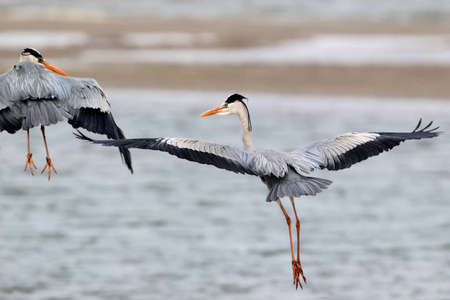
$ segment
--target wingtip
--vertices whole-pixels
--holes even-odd
[[[119,151],[121,155],[123,163],[125,163],[128,169],[130,170],[131,174],[134,174],[134,171],[132,165],[131,153],[130,153],[129,149],[121,147],[120,146]],[[88,141],[95,144],[104,142],[102,141],[97,141],[87,136],[81,132],[77,129],[77,133],[73,133],[77,139]]]
[[[420,118],[418,123],[415,128],[412,132],[416,132],[416,131],[420,126],[422,122],[422,118]]]
[[[421,117],[417,125],[413,131],[411,132],[414,133],[428,133],[435,134],[436,136],[443,133],[444,132],[437,132],[436,129],[437,131],[440,127],[441,126],[434,127],[436,128],[428,129],[432,126],[433,122],[434,121],[431,121],[425,126],[421,129],[419,130],[420,127],[422,123],[422,119]]]
[[[131,173],[132,174],[134,174],[134,171],[132,165],[131,153],[130,153],[129,149],[123,147],[119,147],[119,151],[122,157],[122,161],[124,162]]]
[[[82,133],[82,132],[77,129],[76,128],[77,133],[73,132],[73,134],[77,139],[93,142],[95,141],[93,139],[88,137]]]

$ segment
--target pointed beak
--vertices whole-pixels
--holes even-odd
[[[55,66],[45,61],[41,64],[43,64],[45,69],[49,70],[64,76],[68,76],[68,74],[67,74],[63,71]]]
[[[220,113],[221,112],[226,108],[224,104],[223,104],[219,106],[218,106],[207,111],[201,114],[199,117],[203,117]]]

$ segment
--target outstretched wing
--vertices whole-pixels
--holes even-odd
[[[124,139],[125,137],[121,129],[117,125],[110,110],[110,105],[107,100],[106,94],[94,79],[87,79],[61,76],[57,74],[52,74],[55,81],[55,89],[58,95],[64,102],[64,107],[68,113],[73,117],[67,121],[75,128],[83,128],[89,131],[100,134],[105,134],[108,138],[115,139]],[[119,148],[122,157],[131,172],[133,172],[131,160],[131,155],[128,149],[124,148]]]
[[[427,138],[432,138],[437,136],[441,133],[436,131],[439,127],[429,129],[433,123],[431,122],[423,128],[419,130],[421,119],[415,129],[411,133],[393,132],[354,133],[348,133],[340,135],[336,137],[319,141],[303,148],[292,152],[309,160],[318,168],[332,170],[339,170],[347,168],[370,157],[375,156],[385,151],[388,151],[398,145],[402,142],[408,140],[415,140]]]
[[[271,175],[278,177],[283,177],[286,173],[288,169],[287,164],[280,164],[279,161],[273,160],[274,150],[269,152],[265,151],[254,153],[230,146],[213,143],[210,143],[192,139],[178,138],[147,138],[133,139],[111,140],[94,140],[86,136],[79,132],[79,134],[75,134],[78,138],[107,146],[111,146],[142,149],[163,151],[178,157],[184,159],[202,164],[212,165],[218,168],[238,173],[258,176]],[[283,158],[283,153],[279,151],[279,155]]]

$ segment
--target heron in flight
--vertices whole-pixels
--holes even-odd
[[[93,140],[82,134],[76,134],[78,138],[102,145],[163,151],[183,159],[210,165],[233,172],[258,176],[268,188],[269,192],[266,198],[267,202],[275,201],[280,207],[288,225],[289,232],[294,284],[302,288],[302,279],[306,284],[306,279],[300,261],[300,223],[293,198],[308,195],[313,196],[325,189],[333,182],[329,180],[307,175],[316,169],[340,170],[348,168],[354,164],[393,148],[402,142],[408,140],[438,137],[437,127],[430,130],[431,122],[420,130],[421,120],[412,132],[378,132],[348,133],[320,141],[288,153],[270,149],[261,151],[256,150],[251,140],[252,126],[249,111],[244,101],[245,97],[238,94],[233,94],[221,105],[205,112],[200,117],[215,115],[237,115],[241,123],[241,133],[244,150],[235,147],[185,138],[145,138],[116,140],[112,141],[102,140]],[[295,256],[291,220],[280,200],[284,197],[289,197],[295,215],[296,225],[296,245],[297,251]]]
[[[33,167],[36,169],[30,149],[30,142],[29,129],[40,125],[46,150],[46,163],[42,173],[48,168],[48,179],[50,180],[51,170],[57,172],[50,158],[45,133],[45,127],[66,120],[75,128],[81,127],[95,133],[106,134],[109,139],[125,139],[123,132],[116,124],[110,110],[110,105],[104,92],[95,80],[70,77],[63,71],[47,62],[39,52],[32,48],[27,48],[20,54],[20,62],[8,71],[0,76],[0,132],[5,130],[12,134],[22,129],[27,131],[27,145],[28,151],[26,161],[25,172],[28,166],[34,176]],[[132,173],[131,155],[128,149],[121,147],[119,150],[123,159]]]

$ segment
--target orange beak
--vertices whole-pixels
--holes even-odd
[[[207,111],[201,114],[199,117],[203,117],[216,114],[221,112],[225,107],[223,103],[222,105],[218,106]]]
[[[43,64],[45,69],[49,70],[64,76],[68,76],[68,74],[67,74],[63,71],[55,66],[45,61],[41,64]]]

